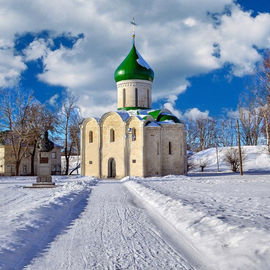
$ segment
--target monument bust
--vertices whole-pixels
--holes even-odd
[[[41,138],[38,143],[38,148],[40,152],[49,152],[54,148],[54,144],[53,142],[49,140],[48,135],[48,131],[46,130],[42,136],[41,137]]]

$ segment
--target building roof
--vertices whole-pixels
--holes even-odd
[[[124,80],[135,79],[153,81],[154,77],[154,73],[150,66],[149,66],[141,56],[137,50],[135,46],[135,44],[134,43],[128,55],[115,71],[114,76],[116,82]]]
[[[141,120],[147,120],[150,115],[156,123],[162,124],[160,123],[184,123],[176,117],[172,112],[166,109],[162,109],[154,110],[153,109],[147,110],[142,110],[138,109],[140,110],[130,110],[126,111],[124,110],[118,111],[116,112],[120,115],[124,122],[125,121],[130,117],[128,116],[135,116],[139,118]],[[124,115],[125,119],[123,119],[123,117]],[[122,113],[123,115],[123,116],[121,115]]]

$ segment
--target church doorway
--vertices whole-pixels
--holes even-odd
[[[108,161],[108,178],[115,178],[116,176],[116,163],[114,158],[110,158]]]

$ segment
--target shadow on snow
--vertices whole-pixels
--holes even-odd
[[[49,205],[41,207],[33,212],[34,216],[37,217],[31,225],[16,231],[14,237],[17,241],[8,249],[4,249],[0,254],[0,269],[7,269],[13,270],[18,269],[22,269],[30,263],[35,258],[39,256],[47,250],[56,237],[69,229],[73,223],[81,214],[85,210],[89,196],[91,192],[91,188],[81,192],[74,192],[64,197],[58,199],[57,203],[50,203]]]

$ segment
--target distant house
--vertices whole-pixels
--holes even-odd
[[[80,169],[80,154],[76,153],[71,153],[69,161],[69,170],[68,174],[80,174],[81,170]],[[62,174],[65,174],[66,166],[66,161],[64,152],[62,152],[61,163]]]
[[[8,144],[0,144],[0,176],[10,176],[15,175],[15,171],[16,171],[14,155],[12,150],[12,146]],[[53,175],[57,174],[61,174],[61,147],[56,145],[51,152],[51,174]],[[24,156],[22,159],[19,170],[19,175],[30,175],[31,173],[31,158],[30,151],[34,148],[30,147],[29,147],[28,151]],[[35,157],[34,168],[34,172],[35,176],[37,172],[38,161],[37,163],[39,152],[37,151]]]

